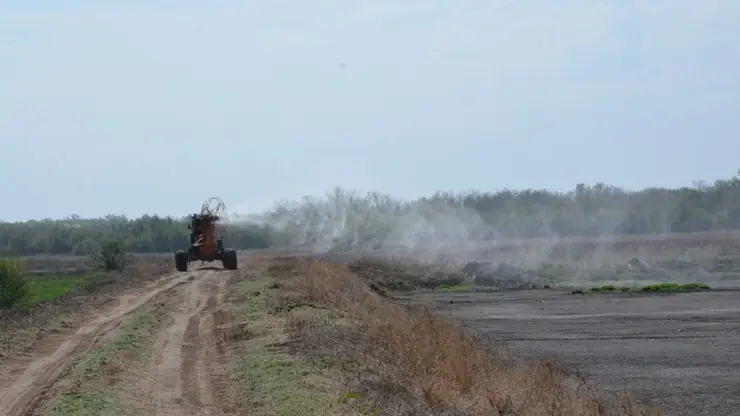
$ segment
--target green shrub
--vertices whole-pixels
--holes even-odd
[[[16,260],[6,259],[0,259],[0,308],[10,308],[23,299],[28,293],[28,282],[26,278],[23,274],[22,268],[20,262]]]
[[[676,283],[661,283],[650,285],[644,286],[640,289],[644,292],[655,292],[678,291],[685,291],[708,290],[712,290],[707,284],[698,282],[696,283],[690,283],[681,285]]]
[[[681,289],[684,290],[711,290],[711,289],[707,284],[699,282],[694,282],[696,283],[689,283],[681,285]]]
[[[95,253],[91,256],[93,260],[99,268],[105,271],[118,271],[120,272],[124,270],[129,260],[122,241],[114,239],[103,242]]]
[[[617,290],[617,288],[615,286],[611,285],[605,285],[603,286],[591,288],[591,292],[612,292]]]
[[[676,291],[680,290],[680,285],[676,283],[660,283],[648,285],[641,287],[641,291],[646,292],[653,292],[672,291]]]

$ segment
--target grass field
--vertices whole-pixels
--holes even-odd
[[[75,291],[84,287],[84,285],[100,277],[91,274],[86,275],[70,276],[49,276],[29,278],[29,291],[27,296],[21,304],[28,305],[53,300],[71,291]]]

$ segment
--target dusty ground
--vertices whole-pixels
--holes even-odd
[[[226,299],[228,284],[236,272],[212,269],[202,269],[184,273],[167,275],[143,288],[120,295],[102,309],[82,320],[83,325],[47,336],[36,344],[32,351],[7,358],[0,369],[0,414],[9,416],[39,414],[89,414],[91,406],[75,404],[65,409],[64,397],[80,397],[97,392],[96,380],[86,375],[94,373],[91,368],[103,367],[118,361],[122,368],[116,369],[106,368],[102,373],[121,373],[120,377],[107,377],[109,385],[128,380],[117,387],[130,393],[136,403],[130,403],[132,408],[138,406],[137,414],[166,415],[220,415],[218,398],[224,362],[220,357],[218,322],[222,316],[220,309]],[[143,320],[134,324],[124,333],[113,340],[112,347],[105,347],[106,337],[113,337],[133,315],[148,308],[149,315],[141,315],[148,318],[152,336],[139,343],[150,350],[146,353],[121,360],[112,353],[135,350]],[[149,359],[148,365],[138,366],[134,364]],[[130,363],[131,369],[124,368]]]
[[[413,301],[433,304],[436,311],[462,321],[465,326],[487,335],[494,343],[505,342],[513,356],[524,359],[553,359],[568,369],[576,369],[605,388],[627,390],[636,399],[661,409],[665,414],[696,415],[734,415],[740,407],[740,323],[740,291],[647,295],[603,294],[571,295],[567,292],[541,290],[500,293],[423,294],[414,296]]]

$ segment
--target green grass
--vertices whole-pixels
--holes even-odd
[[[250,331],[255,332],[263,332],[267,323],[268,314],[267,307],[268,293],[276,291],[278,289],[269,289],[269,280],[248,280],[238,283],[237,291],[244,295],[246,299],[241,308],[240,312],[248,324]]]
[[[592,288],[588,290],[575,290],[570,293],[574,294],[599,293],[633,292],[637,291],[647,293],[664,292],[701,291],[706,290],[712,290],[706,283],[693,283],[683,284],[662,282],[645,285],[634,289],[624,286],[606,285]]]
[[[152,314],[142,312],[134,316],[120,327],[118,334],[110,340],[91,349],[82,361],[78,364],[73,374],[73,379],[77,381],[93,378],[99,375],[102,368],[117,359],[122,351],[135,351],[141,348],[149,336],[156,331],[158,324],[157,318]]]
[[[81,276],[47,277],[36,277],[28,278],[28,293],[22,304],[29,305],[52,300],[67,293],[72,290],[81,288],[94,277],[86,274]]]
[[[434,288],[434,291],[453,293],[458,292],[472,292],[474,288],[470,285],[466,284],[460,284],[456,285],[441,285]]]
[[[244,296],[245,301],[241,306],[240,315],[247,323],[247,330],[256,336],[241,342],[237,347],[241,358],[236,362],[235,375],[240,384],[245,407],[250,408],[250,414],[259,415],[300,416],[321,416],[333,414],[358,414],[352,411],[353,394],[340,394],[336,385],[341,376],[340,365],[329,360],[317,361],[295,356],[274,346],[286,340],[281,317],[274,315],[268,307],[268,300],[276,291],[276,286],[270,284],[269,279],[244,281],[239,284],[238,289]],[[328,311],[316,311],[329,319],[343,320],[342,314]],[[289,313],[306,314],[311,312],[305,308],[298,308]]]
[[[270,350],[264,347],[253,350],[243,359],[237,369],[238,377],[252,402],[258,403],[260,408],[270,414],[281,415],[309,415],[321,416],[330,414],[337,401],[336,395],[326,391],[323,387],[334,379],[340,376],[327,369],[319,369],[309,361]]]
[[[712,289],[706,284],[697,282],[695,283],[682,284],[672,283],[662,283],[644,286],[640,288],[641,291],[646,292],[663,292],[686,291],[708,290]]]
[[[61,396],[56,400],[52,408],[53,414],[57,416],[117,416],[118,412],[114,404],[104,393],[97,392],[92,392],[77,394]]]
[[[28,293],[21,303],[20,301],[21,306],[29,306],[38,303],[50,301],[64,295],[69,292],[76,290],[84,290],[85,286],[101,278],[100,274],[90,273],[90,274],[67,276],[42,276],[26,277],[28,284]]]

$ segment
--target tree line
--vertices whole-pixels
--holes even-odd
[[[681,188],[651,188],[635,191],[599,183],[594,185],[578,184],[571,192],[553,192],[545,190],[503,190],[496,192],[439,193],[412,201],[403,201],[378,193],[362,195],[338,188],[321,198],[310,198],[278,204],[274,209],[259,215],[238,218],[238,223],[227,226],[225,241],[227,246],[240,249],[309,245],[323,249],[376,247],[395,244],[420,246],[442,242],[456,243],[489,240],[536,237],[563,237],[650,234],[740,229],[740,170],[737,175],[710,183],[697,183]],[[0,223],[0,255],[67,254],[87,255],[95,252],[103,241],[116,239],[130,252],[169,252],[186,247],[189,241],[186,219],[145,215],[134,219],[113,215],[97,219],[82,219],[76,216],[64,219],[5,223]]]
[[[59,220],[37,220],[22,222],[8,222],[0,223],[0,255],[9,256],[44,254],[62,254],[89,255],[97,252],[101,244],[108,241],[120,241],[127,251],[136,253],[173,252],[178,249],[186,249],[190,242],[187,218],[162,217],[145,215],[139,218],[131,219],[124,216],[110,215],[100,219],[83,219],[76,216]],[[264,227],[253,226],[227,228],[225,237],[231,247],[242,249],[263,248],[268,247],[268,235]]]

